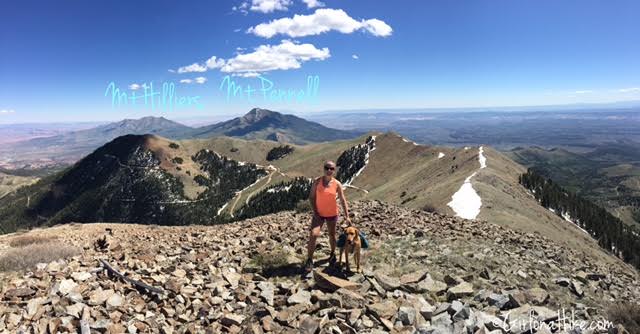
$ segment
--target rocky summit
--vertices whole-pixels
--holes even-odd
[[[40,263],[26,271],[1,273],[0,332],[47,333],[67,332],[94,333],[403,333],[540,333],[562,332],[571,333],[626,332],[617,323],[590,330],[547,329],[580,321],[605,324],[609,307],[618,303],[640,301],[640,281],[637,271],[617,259],[597,260],[578,250],[570,249],[538,234],[529,234],[479,220],[466,220],[374,201],[357,201],[351,204],[355,225],[367,235],[371,247],[362,251],[362,273],[348,273],[326,262],[330,250],[324,229],[315,256],[316,266],[312,275],[302,275],[310,217],[308,212],[286,211],[224,225],[160,227],[153,225],[105,224],[69,224],[29,231],[26,235],[55,236],[58,244],[69,244],[82,250],[78,255],[47,263]],[[0,247],[7,249],[16,234],[0,236]]]

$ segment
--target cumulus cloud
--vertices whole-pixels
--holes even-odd
[[[251,52],[245,53],[241,53],[240,49],[234,57],[227,59],[218,58],[213,56],[204,64],[195,63],[191,65],[179,68],[178,73],[187,73],[194,69],[198,69],[195,72],[204,72],[211,69],[218,68],[222,72],[244,77],[253,77],[257,76],[261,73],[270,71],[296,69],[300,68],[302,63],[312,60],[324,60],[330,57],[330,50],[326,47],[321,49],[317,48],[312,44],[306,43],[302,44],[288,40],[282,40],[280,44],[276,45],[261,45],[257,47]],[[193,81],[200,83],[204,83],[206,78],[201,77],[193,79],[184,79],[179,82],[184,83],[190,83]],[[199,80],[203,82],[197,82]]]
[[[284,18],[273,20],[267,23],[262,23],[254,27],[249,28],[247,32],[261,37],[270,38],[276,35],[280,34],[292,37],[300,37],[312,35],[317,35],[334,30],[346,34],[350,34],[357,30],[364,30],[375,36],[386,37],[392,35],[392,28],[382,20],[376,19],[370,19],[357,21],[351,17],[344,11],[340,9],[326,9],[317,9],[313,14],[307,15],[295,15],[291,18]]]
[[[244,1],[238,6],[231,7],[235,11],[240,11],[245,14],[247,13],[247,9],[257,12],[265,13],[269,13],[273,12],[277,10],[282,11],[286,11],[291,4],[291,0],[252,0],[250,6],[248,1]]]
[[[288,40],[284,40],[278,45],[262,45],[255,48],[253,52],[237,55],[233,58],[227,60],[225,65],[221,69],[222,72],[231,73],[257,73],[278,70],[283,70],[296,69],[301,67],[301,63],[311,60],[324,60],[330,57],[330,52],[328,48],[317,49],[313,44],[299,44]]]
[[[632,87],[628,88],[623,88],[618,90],[618,92],[625,93],[631,93],[640,92],[640,87]]]
[[[182,79],[179,81],[180,83],[189,84],[193,82],[193,80],[189,79]]]
[[[15,110],[11,110],[3,109],[4,110],[0,110],[0,114],[10,114],[15,113]]]
[[[352,58],[357,60],[358,58],[359,60],[359,56],[355,54],[354,55],[353,53]]]
[[[317,0],[302,0],[307,6],[308,8],[323,7],[326,5],[322,2]]]
[[[224,66],[224,60],[216,57],[217,56],[213,56],[204,62],[206,63],[194,63],[190,65],[181,67],[177,69],[177,73],[180,73],[205,72],[208,70]]]
[[[138,84],[134,83],[133,83],[128,86],[128,88],[131,90],[137,90],[141,88],[142,86]]]

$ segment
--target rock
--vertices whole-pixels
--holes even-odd
[[[228,327],[233,325],[237,326],[241,325],[245,318],[244,316],[236,314],[227,314],[220,318],[220,323]]]
[[[584,292],[582,288],[582,283],[581,283],[576,280],[571,280],[571,290],[575,295],[579,297],[583,297],[584,296]]]
[[[400,281],[396,278],[391,277],[383,274],[381,273],[375,273],[374,276],[375,280],[379,283],[382,288],[387,291],[393,291],[399,289],[401,285]]]
[[[363,296],[356,292],[346,289],[343,288],[336,290],[335,295],[339,296],[342,303],[342,307],[349,309],[363,308],[366,304],[366,300]]]
[[[176,268],[172,274],[172,275],[177,277],[180,278],[184,278],[186,275],[186,271],[180,268]]]
[[[447,290],[447,296],[448,300],[458,299],[463,297],[466,296],[472,295],[474,291],[473,288],[472,284],[467,282],[462,282],[457,285],[452,287]]]
[[[123,297],[119,294],[118,293],[114,293],[106,300],[106,304],[108,308],[116,308],[122,306],[124,301]]]
[[[272,282],[264,281],[259,283],[258,283],[257,287],[261,290],[260,297],[262,297],[268,305],[273,306],[274,299],[275,287]]]
[[[450,316],[447,312],[443,312],[436,315],[431,318],[431,323],[433,327],[445,328],[449,328],[453,323]]]
[[[420,314],[422,315],[425,320],[430,320],[436,309],[435,306],[432,305],[422,298],[422,302],[419,309]]]
[[[493,280],[494,278],[494,277],[493,273],[489,269],[485,267],[480,273],[479,276],[482,278],[489,280]]]
[[[561,286],[565,287],[569,287],[571,284],[571,280],[567,278],[563,277],[559,277],[561,278],[556,278],[555,283]]]
[[[67,314],[71,316],[79,319],[83,310],[86,305],[82,303],[75,303],[75,304],[67,306],[65,310]]]
[[[92,276],[90,273],[86,272],[75,272],[71,274],[71,277],[76,281],[80,282],[85,281],[92,277]]]
[[[64,296],[70,293],[77,285],[73,280],[69,279],[65,279],[60,282],[59,291],[63,296]]]
[[[89,295],[89,304],[92,305],[101,305],[107,301],[115,292],[112,290],[100,290],[102,289],[94,291]]]
[[[20,298],[29,296],[34,295],[36,291],[30,288],[17,288],[15,289],[11,289],[6,292],[5,295],[6,298],[11,299],[15,297],[20,297]]]
[[[432,279],[431,276],[427,275],[427,277],[423,280],[419,282],[417,286],[419,291],[416,292],[429,292],[433,293],[437,295],[442,293],[446,291],[447,289],[447,285],[443,282],[435,280]]]
[[[499,309],[505,309],[506,306],[509,301],[509,297],[505,295],[501,294],[492,293],[487,296],[487,303],[488,301],[489,305],[495,306]]]
[[[524,271],[520,270],[518,270],[516,274],[521,278],[526,279],[528,276]]]
[[[456,322],[464,320],[469,319],[471,312],[469,305],[464,305],[464,306],[454,313],[452,317],[453,321]]]
[[[587,279],[595,281],[601,280],[605,278],[606,276],[604,274],[594,273],[590,273],[588,274],[587,275]]]
[[[404,326],[410,326],[415,324],[416,322],[416,312],[414,308],[413,307],[401,306],[398,311],[398,320],[401,321]]]
[[[404,285],[409,284],[417,283],[425,278],[427,274],[427,270],[418,270],[420,271],[416,271],[406,274],[402,275],[400,278],[400,283]]]
[[[292,295],[287,299],[287,303],[291,305],[292,304],[307,304],[311,305],[311,294],[309,291],[303,290],[299,290],[299,291]]]
[[[39,312],[41,310],[42,304],[46,301],[46,297],[39,297],[37,298],[33,298],[29,300],[26,307],[27,311],[25,318],[29,319],[33,319]]]
[[[545,290],[544,289],[535,287],[536,288],[527,289],[524,293],[527,302],[532,304],[535,305],[542,305],[546,303],[550,297],[549,293]]]
[[[225,280],[230,284],[233,289],[237,288],[241,276],[239,273],[228,271],[223,271],[222,275]]]
[[[322,288],[326,290],[333,291],[343,288],[351,290],[359,290],[360,284],[328,275],[318,270],[314,270],[313,273],[314,279],[317,285]]]
[[[299,331],[300,334],[315,334],[318,330],[320,326],[319,321],[315,319],[311,316],[307,316],[300,322]]]
[[[369,312],[379,319],[389,319],[395,315],[396,315],[398,308],[394,302],[389,300],[372,304],[371,304],[366,307]]]

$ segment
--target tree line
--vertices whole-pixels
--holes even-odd
[[[633,226],[626,225],[619,219],[603,208],[590,201],[564,189],[550,179],[546,178],[530,167],[526,173],[519,176],[519,183],[531,191],[540,204],[546,208],[551,209],[559,216],[570,220],[591,235],[601,247],[640,270],[640,230]]]

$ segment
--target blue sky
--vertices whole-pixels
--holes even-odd
[[[297,112],[339,109],[522,106],[640,100],[640,1],[356,1],[264,0],[215,1],[19,1],[4,1],[0,6],[0,123],[113,120],[154,115],[174,119],[241,114],[254,106]],[[129,89],[134,84],[152,83],[157,92],[164,82],[174,83],[177,96],[199,97],[196,104],[170,110],[146,105],[112,107],[111,97],[104,94],[110,81],[129,95],[142,94],[145,88]],[[226,90],[219,89],[225,75],[244,87],[260,88],[261,77],[273,83],[272,89],[305,93],[308,75],[319,77],[317,97],[276,101],[254,92],[253,101],[247,101],[246,94],[226,99]]]

